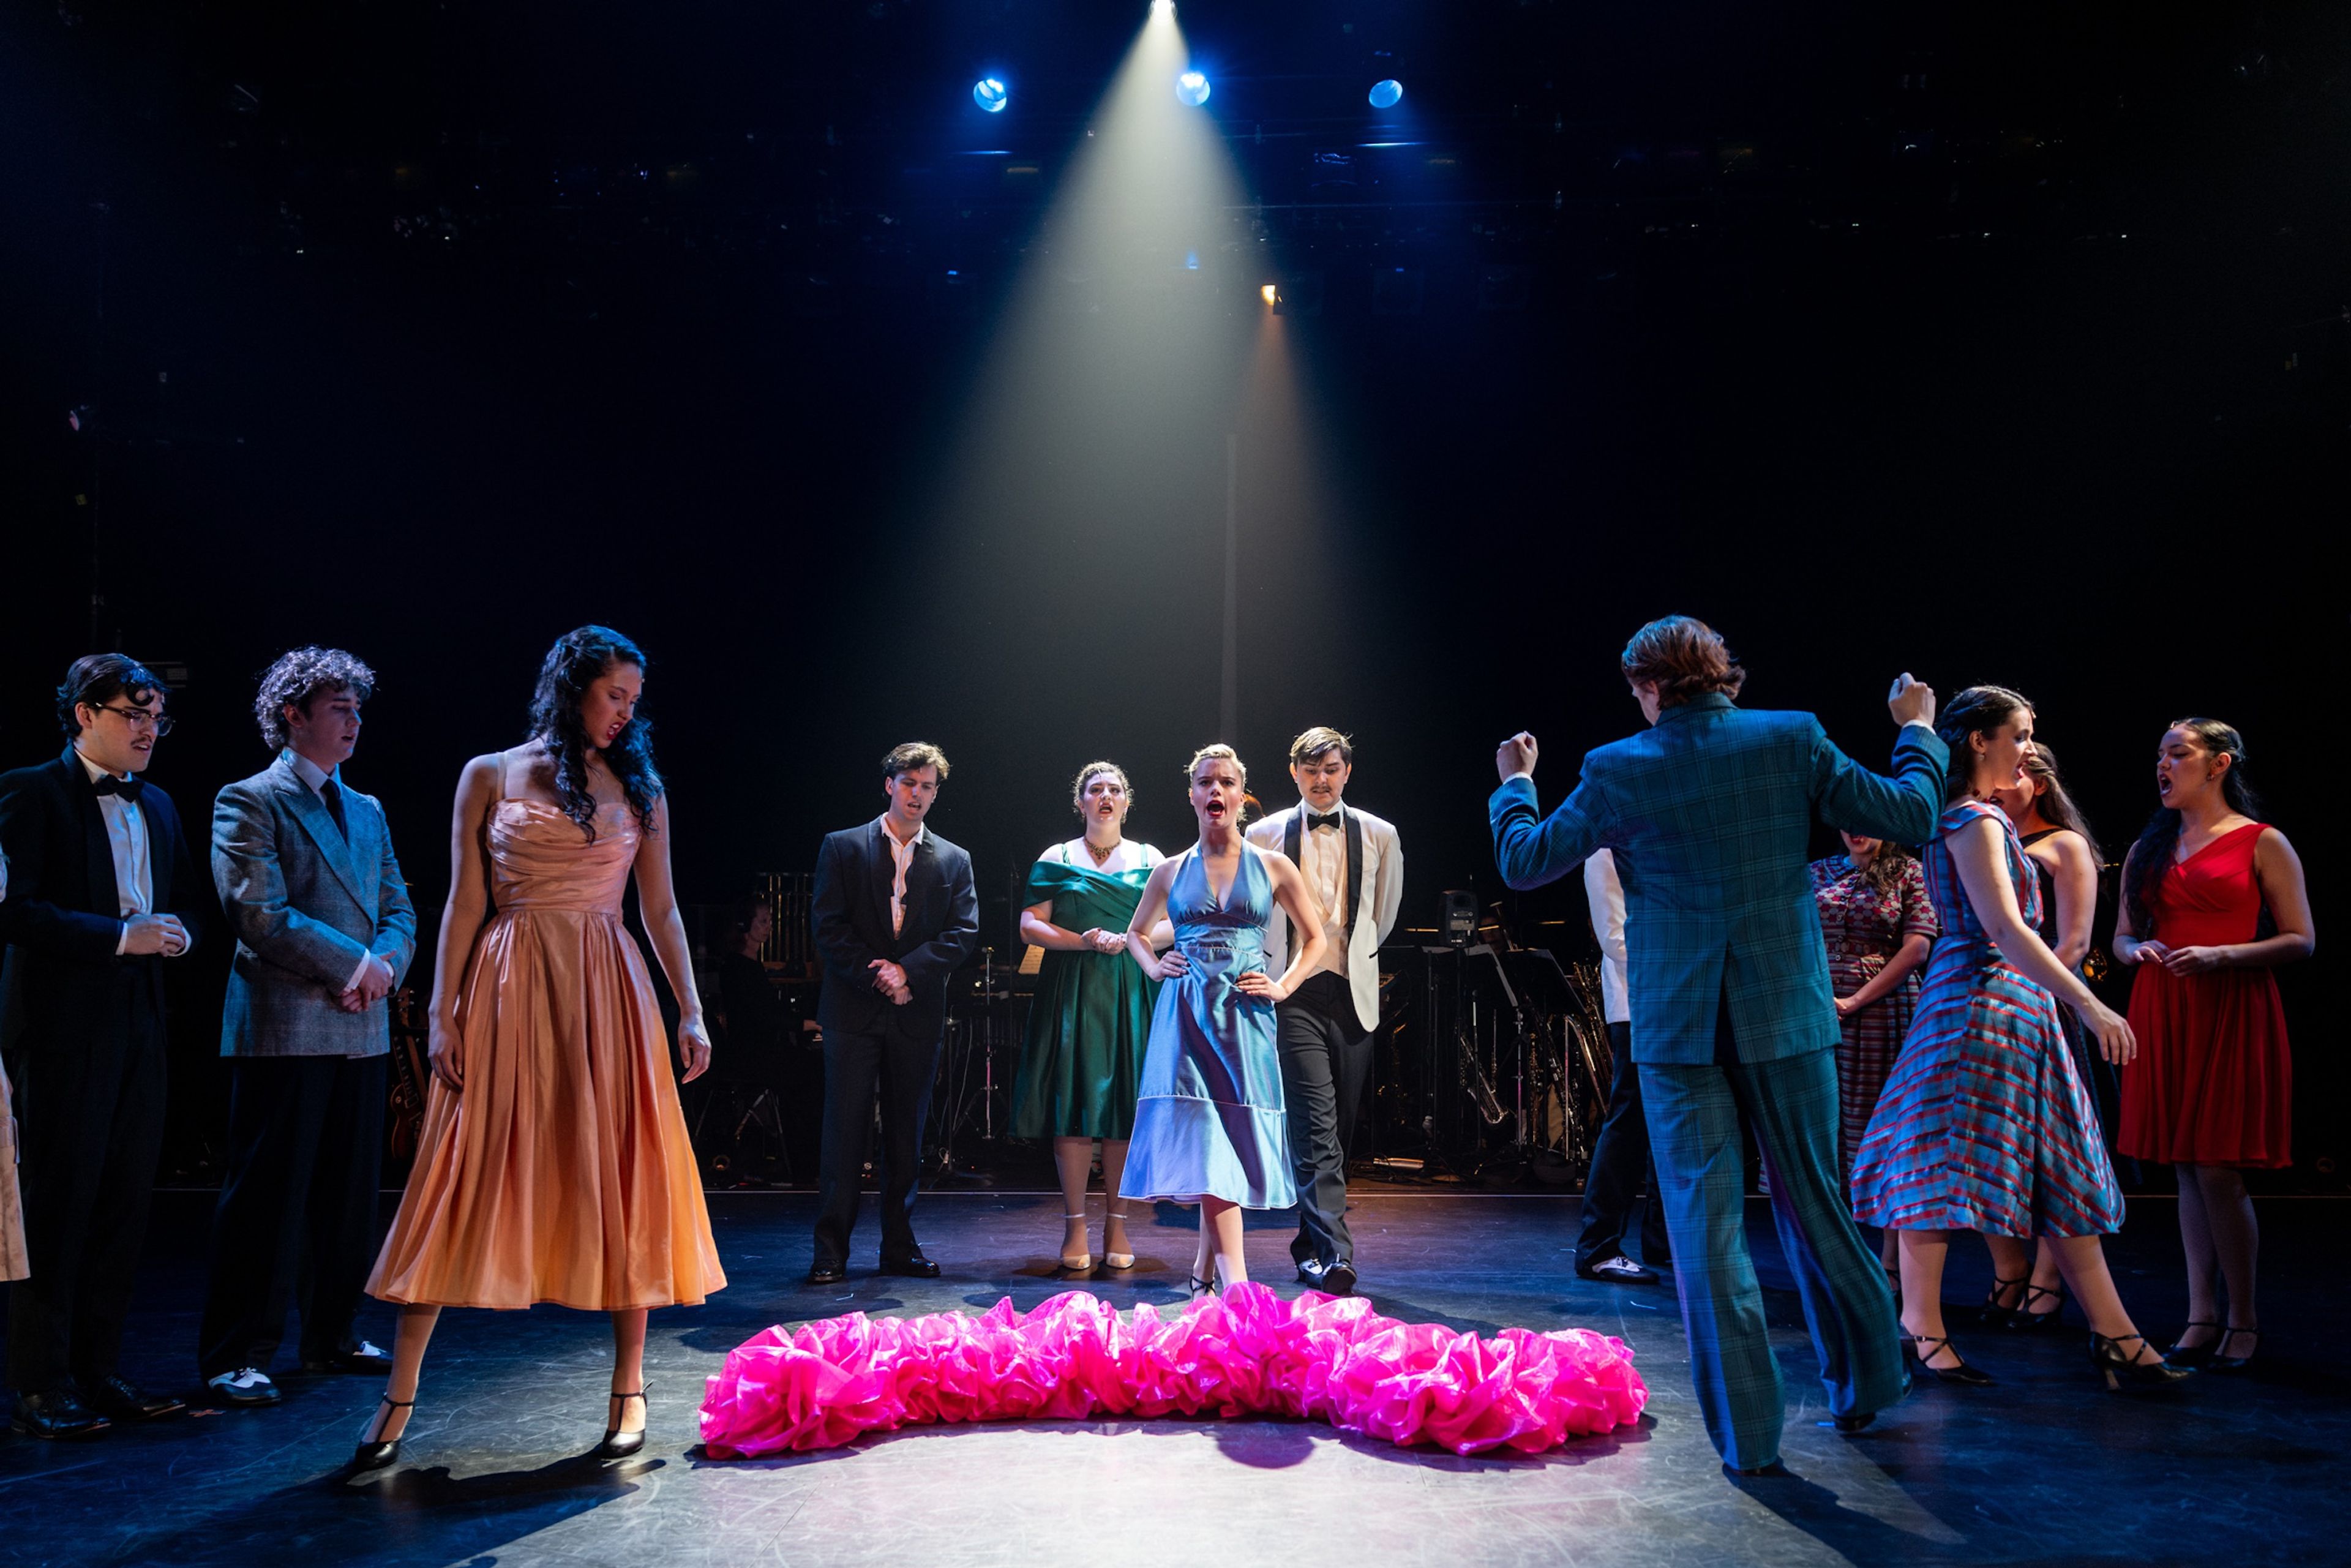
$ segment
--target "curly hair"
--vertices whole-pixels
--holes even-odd
[[[1961,691],[1940,712],[1934,728],[1949,751],[1953,760],[1947,775],[1945,805],[1951,805],[1974,793],[1974,760],[1970,740],[1974,734],[1994,735],[2010,723],[2019,712],[2032,711],[2031,700],[2009,688],[1987,685],[1971,686]]]
[[[2137,935],[2144,939],[2157,935],[2149,894],[2175,861],[2181,823],[2178,808],[2158,808],[2126,855],[2122,893]],[[2224,800],[2232,811],[2258,821],[2261,803],[2245,774],[2247,750],[2241,733],[2220,720],[2192,716],[2176,720],[2166,728],[2188,731],[2213,757],[2228,757],[2231,764],[2220,779]]]
[[[1660,706],[1674,706],[1700,695],[1716,693],[1736,697],[1747,674],[1727,647],[1723,637],[1700,620],[1676,614],[1648,622],[1633,636],[1620,656],[1620,668],[1626,681],[1656,685]]]
[[[260,677],[254,705],[255,717],[265,745],[280,751],[290,743],[290,730],[283,711],[290,705],[308,715],[310,703],[320,694],[347,691],[354,701],[364,702],[371,695],[375,675],[371,667],[344,650],[308,645],[283,653]]]
[[[1071,799],[1073,809],[1082,816],[1085,809],[1084,792],[1088,784],[1094,776],[1106,774],[1115,778],[1124,791],[1131,806],[1134,797],[1133,788],[1123,769],[1116,764],[1106,760],[1096,760],[1087,764],[1079,772],[1073,784]]]
[[[594,841],[597,803],[586,779],[586,756],[590,744],[579,710],[591,685],[618,664],[646,668],[644,653],[622,633],[602,626],[588,624],[560,637],[544,658],[530,706],[531,737],[546,747],[555,759],[555,791],[564,812]],[[602,753],[604,762],[622,787],[629,806],[643,830],[653,831],[652,814],[664,789],[653,756],[649,720],[636,713]]]
[[[1892,840],[1879,840],[1877,849],[1863,875],[1863,881],[1873,892],[1881,895],[1889,895],[1898,891],[1907,864],[1917,859],[1912,848]]]
[[[55,692],[57,717],[67,737],[78,737],[82,730],[75,713],[78,706],[106,706],[117,697],[127,695],[134,706],[146,706],[153,695],[165,691],[165,682],[142,664],[122,653],[111,653],[86,656],[74,662]]]

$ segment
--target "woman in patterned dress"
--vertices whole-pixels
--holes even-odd
[[[1032,866],[1019,923],[1023,939],[1044,951],[1012,1096],[1009,1132],[1014,1138],[1050,1138],[1064,1202],[1065,1231],[1058,1261],[1071,1273],[1088,1271],[1094,1260],[1087,1247],[1086,1197],[1096,1139],[1100,1140],[1105,1205],[1102,1259],[1114,1271],[1134,1267],[1119,1189],[1134,1121],[1140,1072],[1159,987],[1129,962],[1124,932],[1150,872],[1165,859],[1155,846],[1122,839],[1133,796],[1126,774],[1115,763],[1096,760],[1081,770],[1071,799],[1085,826],[1081,837],[1048,848]],[[1155,946],[1173,938],[1164,922],[1152,933]]]
[[[2133,1327],[2108,1272],[2097,1237],[2120,1227],[2123,1200],[2056,1017],[2054,997],[2074,1009],[2110,1060],[2127,1061],[2135,1049],[2130,1028],[2058,961],[2038,936],[2039,888],[2012,827],[1986,796],[2019,783],[2032,744],[2033,715],[2025,698],[2001,687],[1977,686],[1959,694],[1937,724],[1953,758],[1940,837],[1926,848],[1927,881],[1941,926],[1912,1029],[1864,1136],[1852,1181],[1858,1219],[1899,1231],[1903,1330],[1919,1365],[1944,1380],[1980,1385],[1992,1381],[1950,1348],[1940,1310],[1940,1288],[1949,1231],[1983,1233],[2002,1278],[2026,1272],[2029,1237],[2047,1237],[2092,1328],[2091,1356],[2111,1387],[2180,1377]]]
[[[2100,850],[2086,821],[2064,786],[2053,754],[2036,739],[2019,786],[1996,790],[1993,799],[2011,823],[2035,875],[2043,907],[2037,934],[2067,969],[2080,975],[2094,943]],[[2060,1322],[2065,1295],[2054,1252],[2044,1244],[2036,1247],[2029,1281],[1996,1278],[1981,1315],[1986,1325],[2027,1331],[2053,1328]],[[2112,1147],[2115,1067],[2098,1053],[2070,1009],[2059,1009],[2059,1018],[2074,1063],[2097,1113],[2101,1137]]]
[[[2257,821],[2258,805],[2245,783],[2243,737],[2218,720],[2188,717],[2167,729],[2158,760],[2160,808],[2127,857],[2115,950],[2117,960],[2137,969],[2129,1007],[2132,1024],[2147,1042],[2146,1056],[2124,1083],[2120,1147],[2130,1155],[2176,1166],[2180,1224],[2189,1269],[2189,1323],[2172,1349],[2180,1359],[2233,1372],[2245,1366],[2260,1337],[2253,1294],[2258,1231],[2242,1170],[2288,1165],[2292,1082],[2285,1019],[2272,968],[2314,951],[2314,932],[2302,865],[2284,835]],[[2220,1308],[2221,1278],[2227,1285],[2225,1316]],[[2261,934],[2266,910],[2273,934]]]
[[[1841,831],[1847,853],[1812,863],[1813,889],[1825,942],[1841,1034],[1835,1052],[1840,1101],[1839,1155],[1848,1186],[1858,1145],[1908,1030],[1919,990],[1918,976],[1938,931],[1919,861],[1907,848],[1889,841]],[[1893,1268],[1893,1238],[1885,1238],[1884,1262]]]

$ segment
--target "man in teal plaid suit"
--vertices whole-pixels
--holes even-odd
[[[1598,847],[1613,849],[1626,897],[1633,1057],[1640,1071],[1698,1395],[1713,1443],[1732,1470],[1761,1471],[1778,1465],[1785,1401],[1743,1228],[1742,1116],[1753,1126],[1769,1174],[1773,1218],[1808,1319],[1838,1429],[1856,1431],[1907,1387],[1892,1299],[1875,1255],[1862,1241],[1841,1187],[1834,1047],[1840,1034],[1807,868],[1813,815],[1856,833],[1916,844],[1931,839],[1942,807],[1948,749],[1933,732],[1934,693],[1902,675],[1888,699],[1899,733],[1890,780],[1847,759],[1809,713],[1744,712],[1730,701],[1745,677],[1716,632],[1694,619],[1672,616],[1642,628],[1625,650],[1621,666],[1652,728],[1589,753],[1574,793],[1545,820],[1539,817],[1532,779],[1537,744],[1523,732],[1499,747],[1489,819],[1502,877],[1512,889],[1531,889],[1570,873]]]

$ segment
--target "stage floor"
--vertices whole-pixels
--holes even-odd
[[[2263,1204],[2265,1342],[2249,1376],[2200,1376],[2168,1396],[2110,1396],[2087,1367],[2082,1332],[2032,1338],[1965,1332],[1963,1352],[2002,1380],[1989,1391],[1924,1385],[1855,1439],[1830,1431],[1798,1306],[1760,1201],[1749,1220],[1790,1394],[1787,1479],[1726,1480],[1694,1408],[1673,1291],[1586,1284],[1569,1270],[1575,1197],[1385,1192],[1361,1196],[1353,1217],[1367,1293],[1384,1313],[1469,1328],[1590,1326],[1628,1340],[1653,1396],[1641,1425],[1536,1458],[1456,1458],[1276,1420],[1061,1423],[908,1430],[829,1453],[756,1462],[708,1462],[692,1446],[702,1381],[729,1348],[768,1324],[832,1314],[1032,1305],[1056,1291],[1057,1198],[998,1193],[926,1194],[918,1228],[946,1277],[931,1282],[873,1277],[871,1199],[849,1285],[817,1293],[802,1287],[813,1198],[804,1194],[721,1194],[711,1204],[731,1286],[705,1307],[655,1312],[648,1349],[653,1439],[638,1460],[606,1467],[581,1457],[601,1437],[609,1340],[601,1321],[555,1309],[444,1316],[399,1468],[348,1484],[338,1478],[377,1391],[372,1379],[287,1375],[285,1405],[261,1412],[204,1412],[74,1444],[0,1437],[0,1563],[617,1565],[621,1563],[985,1564],[1020,1568],[1134,1558],[1235,1565],[1573,1563],[2232,1564],[2349,1563],[2351,1406],[2330,1329],[2351,1276],[2344,1199],[2273,1199]],[[163,1195],[126,1372],[156,1387],[191,1386],[208,1194]],[[2184,1306],[2171,1201],[2137,1198],[2111,1253],[2126,1297],[2151,1337],[2175,1333]],[[1177,1301],[1194,1239],[1189,1211],[1168,1208],[1135,1232],[1142,1264],[1128,1282],[1091,1282],[1114,1302]],[[1249,1236],[1252,1270],[1293,1292],[1280,1219],[1261,1216]],[[1955,1246],[1950,1300],[1977,1300],[1990,1276],[1980,1247]],[[392,1313],[371,1302],[362,1331],[388,1344]]]

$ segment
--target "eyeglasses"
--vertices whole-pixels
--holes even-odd
[[[124,718],[132,730],[152,729],[158,737],[168,736],[175,727],[175,720],[168,716],[159,716],[149,710],[131,707],[119,707],[103,705],[91,705],[99,711],[117,714]]]

